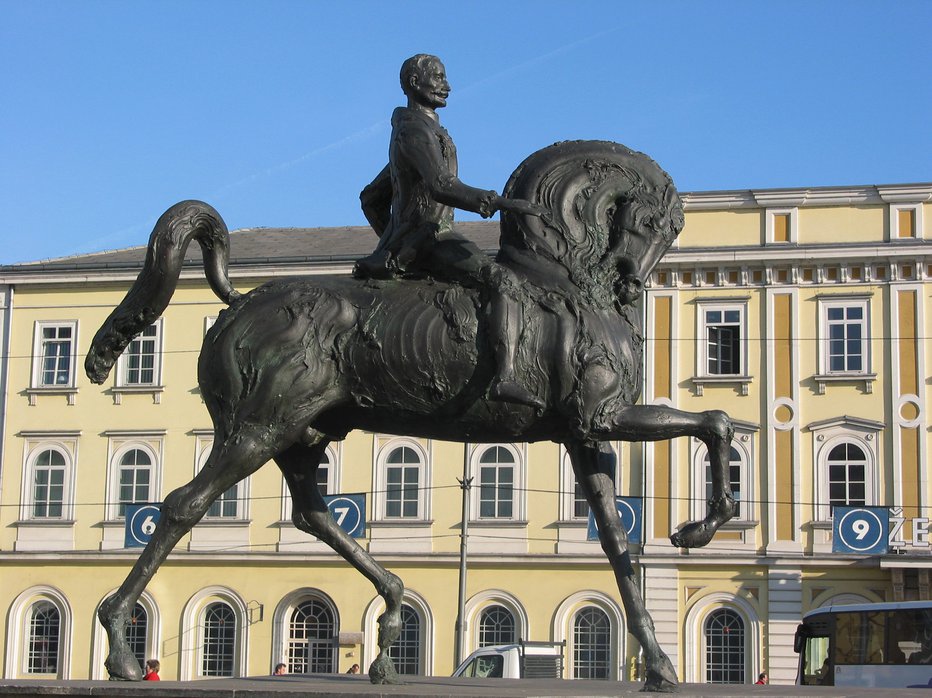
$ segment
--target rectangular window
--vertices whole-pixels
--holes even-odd
[[[231,487],[212,503],[205,518],[210,519],[236,519],[239,515],[239,484]]]
[[[502,465],[489,465],[480,468],[480,518],[509,518],[513,517],[514,493],[514,470],[512,466]]]
[[[912,238],[916,237],[916,209],[912,208],[902,208],[897,210],[897,236],[900,238]]]
[[[715,376],[743,375],[743,308],[738,306],[732,307],[707,307],[702,309],[702,315],[706,348],[706,375]]]
[[[63,513],[64,495],[64,478],[65,474],[64,467],[43,466],[37,465],[35,470],[34,479],[33,518],[61,518]]]
[[[790,213],[780,213],[773,216],[773,242],[782,243],[790,242]]]
[[[36,352],[37,362],[35,374],[34,385],[41,388],[62,388],[73,387],[76,328],[76,323],[62,323],[60,324],[38,324],[37,329],[37,341]]]
[[[798,239],[797,225],[798,221],[798,210],[794,208],[787,209],[766,209],[766,240],[768,244],[788,244],[795,243]]]
[[[121,384],[125,386],[145,386],[156,385],[159,379],[158,373],[160,353],[160,323],[156,323],[144,329],[142,333],[130,342],[122,357],[122,379]]]
[[[826,306],[825,316],[826,330],[826,373],[863,373],[866,369],[866,308],[861,304],[855,305],[840,305]]]
[[[393,465],[386,468],[386,516],[390,518],[418,518],[419,478],[419,465]]]
[[[145,503],[149,501],[150,479],[150,471],[149,466],[143,467],[125,467],[120,470],[118,514],[119,518],[125,516],[127,504]]]

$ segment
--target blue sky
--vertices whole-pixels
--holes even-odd
[[[526,155],[557,140],[612,139],[652,155],[673,177],[681,191],[871,184],[932,181],[932,158],[929,29],[932,25],[932,1],[634,2],[607,0],[484,2],[232,0],[202,1],[0,0],[0,264],[144,244],[158,215],[179,199],[198,198],[215,205],[230,227],[308,227],[364,224],[357,193],[386,162],[390,111],[404,101],[396,77],[403,58],[422,51],[442,57],[454,90],[441,117],[458,145],[461,179],[474,186],[499,189]]]

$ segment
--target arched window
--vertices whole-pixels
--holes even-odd
[[[734,610],[727,608],[720,608],[713,611],[707,616],[703,629],[705,644],[705,682],[719,684],[740,684],[745,682],[746,651],[745,624],[743,618]]]
[[[830,510],[835,506],[853,505],[866,505],[867,479],[867,458],[864,452],[855,444],[851,442],[843,442],[833,447],[827,456],[828,495]]]
[[[403,604],[401,610],[402,629],[399,638],[390,648],[388,653],[394,663],[398,673],[404,675],[420,675],[424,673],[421,654],[422,638],[421,619],[417,611],[407,604]]]
[[[418,518],[422,517],[421,502],[421,478],[422,462],[417,450],[407,446],[401,446],[392,450],[386,459],[385,476],[385,518]]]
[[[63,518],[66,501],[66,473],[67,465],[64,455],[56,449],[46,449],[37,454],[33,462],[33,479],[31,519],[58,519]]]
[[[611,659],[611,625],[607,614],[601,609],[595,606],[585,606],[576,613],[573,620],[573,679],[610,679],[612,674]]]
[[[743,460],[738,450],[732,446],[729,455],[728,473],[729,481],[735,501],[736,506],[735,511],[735,517],[741,518],[741,507],[740,503],[742,491],[742,480]],[[705,502],[711,498],[713,490],[710,453],[706,450],[703,460],[704,465],[705,489]]]
[[[236,666],[237,626],[236,615],[232,607],[226,603],[220,601],[209,604],[204,610],[202,627],[203,631],[203,641],[201,645],[200,670],[199,675],[206,677],[231,677],[235,675]]]
[[[45,600],[41,600],[33,604],[29,614],[28,643],[26,674],[59,674],[60,663],[61,615],[59,610],[52,602]]]
[[[148,615],[144,607],[140,603],[136,603],[132,614],[126,625],[125,634],[126,639],[134,656],[139,663],[141,669],[144,668],[147,658],[148,636]]]
[[[501,446],[492,446],[484,451],[480,458],[478,473],[479,495],[479,519],[510,519],[515,517],[515,459],[511,451]]]
[[[515,618],[511,611],[500,605],[494,605],[482,610],[479,619],[479,647],[512,643],[517,642],[516,631],[516,623]]]
[[[120,457],[118,479],[118,517],[125,517],[127,504],[143,503],[151,501],[150,489],[152,478],[152,461],[148,453],[141,449],[135,448],[129,450]]]
[[[289,636],[287,648],[288,673],[300,674],[329,673],[337,671],[337,644],[338,634],[334,613],[328,605],[317,599],[310,599],[299,604],[292,613],[289,622]]]

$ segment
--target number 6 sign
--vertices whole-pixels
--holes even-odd
[[[125,547],[145,547],[155,530],[160,516],[160,503],[141,504],[127,505],[125,515]]]
[[[835,506],[833,514],[833,552],[861,554],[886,554],[888,549],[889,513],[887,507],[847,507]]]

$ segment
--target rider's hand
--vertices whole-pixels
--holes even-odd
[[[523,199],[510,199],[499,196],[498,209],[526,215],[529,215],[542,218],[546,224],[550,222],[550,212],[546,208]]]

